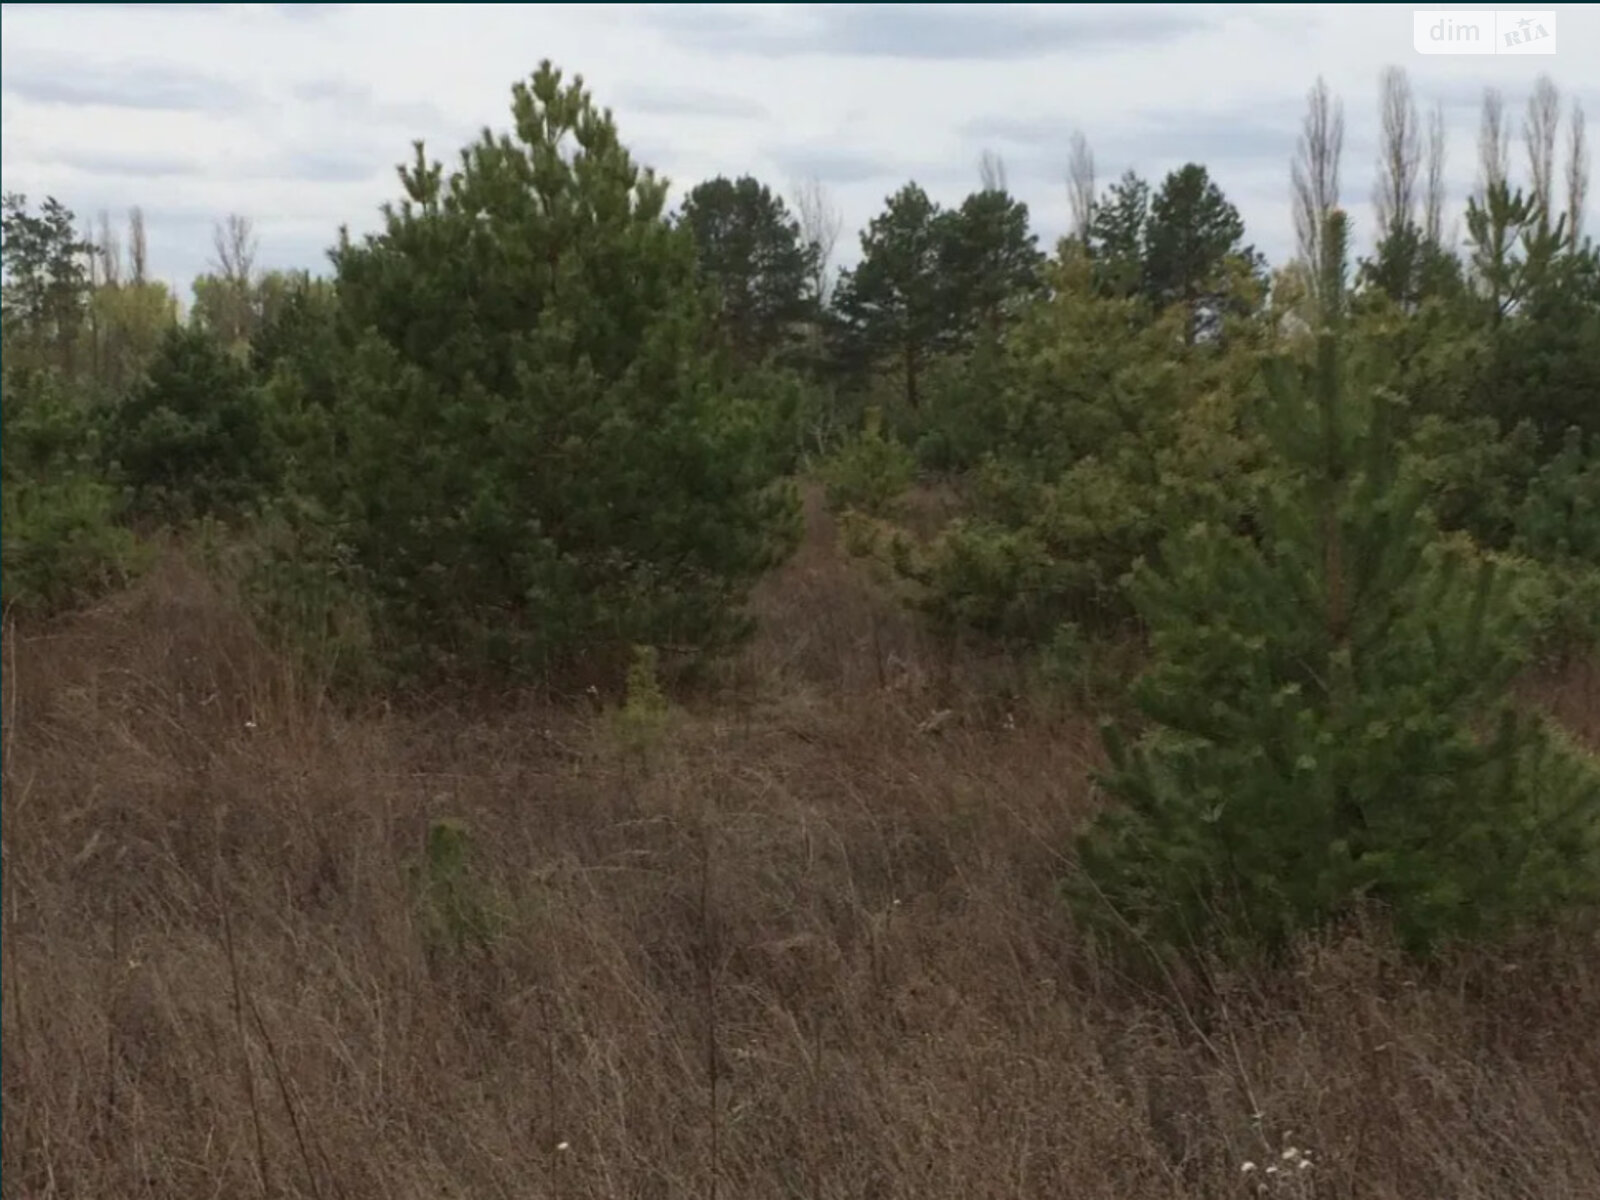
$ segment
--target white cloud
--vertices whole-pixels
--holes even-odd
[[[1290,251],[1287,174],[1306,90],[1320,72],[1345,102],[1348,126],[1344,195],[1358,223],[1369,213],[1379,71],[1404,65],[1423,105],[1444,100],[1451,123],[1450,183],[1457,204],[1472,184],[1477,95],[1492,83],[1518,107],[1542,70],[1600,121],[1600,7],[1561,7],[1556,57],[1421,57],[1411,49],[1411,6],[812,6],[130,5],[64,6],[8,4],[0,12],[1,169],[5,190],[56,195],[83,216],[142,204],[152,223],[157,272],[183,281],[205,267],[209,221],[237,211],[256,219],[263,263],[321,268],[341,222],[357,233],[377,227],[379,205],[399,193],[394,171],[418,136],[445,163],[485,126],[506,128],[510,86],[549,56],[615,110],[624,140],[681,190],[715,174],[752,174],[783,190],[797,173],[816,171],[828,182],[852,232],[865,226],[888,194],[913,177],[946,204],[976,186],[979,151],[999,149],[1047,247],[1067,224],[1063,170],[1072,129],[1088,133],[1105,182],[1131,166],[1153,180],[1190,159],[1203,162],[1245,215],[1250,239],[1276,260]]]

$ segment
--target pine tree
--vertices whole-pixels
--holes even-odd
[[[814,317],[816,301],[813,289],[819,254],[818,246],[803,242],[798,222],[791,217],[783,200],[750,176],[733,181],[720,177],[701,183],[685,197],[680,218],[693,235],[700,270],[716,292],[719,303],[718,324],[740,362],[751,365],[790,345],[802,323]]]
[[[281,473],[280,455],[271,434],[262,395],[247,367],[202,328],[173,326],[162,341],[143,379],[122,402],[106,413],[103,449],[112,477],[124,486],[129,515],[177,523],[201,515],[237,516],[274,492]]]
[[[1029,229],[1029,208],[1002,189],[991,189],[971,194],[958,209],[945,214],[940,222],[942,271],[954,298],[952,318],[958,331],[969,343],[974,334],[996,336],[1043,287],[1044,255],[1037,249],[1037,237]]]
[[[893,359],[901,373],[908,408],[917,409],[921,395],[921,377],[930,356],[950,346],[954,332],[950,289],[942,269],[946,247],[942,210],[916,183],[910,183],[888,199],[885,211],[873,219],[861,237],[862,259],[855,269],[842,273],[835,296],[835,308],[844,330],[845,356],[858,369],[876,360]]]
[[[1130,170],[1108,187],[1104,198],[1094,206],[1089,229],[1089,245],[1094,262],[1096,283],[1103,293],[1120,299],[1143,294],[1146,258],[1145,234],[1149,218],[1150,192],[1149,184]]]
[[[791,547],[797,532],[796,498],[775,479],[769,415],[758,401],[727,389],[690,233],[664,217],[667,183],[632,160],[608,110],[597,109],[579,76],[568,82],[549,62],[513,88],[513,134],[484,133],[449,175],[417,145],[414,165],[401,171],[406,197],[385,209],[385,228],[358,244],[345,237],[335,255],[342,340],[328,456],[304,472],[365,589],[391,665],[408,674],[453,675],[479,671],[539,675],[582,656],[618,668],[633,642],[693,651],[718,646],[747,627],[740,609],[748,585]]]
[[[1191,163],[1169,174],[1151,201],[1145,233],[1145,293],[1158,308],[1181,304],[1189,317],[1185,336],[1192,342],[1217,328],[1224,307],[1247,291],[1229,268],[1230,263],[1242,266],[1242,274],[1260,273],[1260,258],[1252,248],[1242,245],[1245,224],[1202,165]]]
[[[1294,935],[1346,915],[1362,899],[1386,907],[1403,942],[1419,950],[1456,938],[1486,935],[1594,894],[1600,767],[1504,700],[1530,635],[1494,563],[1433,533],[1423,512],[1423,489],[1398,471],[1393,435],[1395,398],[1363,382],[1370,366],[1351,353],[1344,315],[1346,235],[1343,214],[1333,214],[1325,237],[1320,322],[1311,363],[1268,360],[1263,425],[1279,458],[1278,477],[1250,538],[1205,523],[1168,537],[1157,562],[1136,570],[1130,591],[1151,632],[1154,663],[1136,686],[1136,698],[1155,727],[1131,747],[1109,726],[1107,788],[1117,800],[1080,840],[1082,875],[1071,888],[1093,916],[1167,947],[1280,951]]]

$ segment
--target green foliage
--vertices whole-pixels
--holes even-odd
[[[627,671],[624,701],[613,722],[622,747],[636,754],[645,755],[658,744],[666,732],[671,714],[670,706],[659,682],[659,653],[655,647],[642,645],[633,647],[633,658]]]
[[[114,524],[115,491],[96,476],[94,428],[88,412],[71,401],[53,374],[13,367],[6,361],[2,398],[4,433],[2,516],[3,561],[0,565],[0,585],[5,609],[44,616],[87,602],[126,582],[142,564],[143,556],[132,535]]]
[[[471,670],[537,675],[585,654],[607,661],[636,641],[712,650],[745,631],[741,603],[751,581],[790,550],[798,535],[798,499],[776,479],[771,408],[738,393],[718,365],[689,234],[663,219],[666,184],[632,162],[608,113],[596,109],[579,78],[568,85],[548,63],[514,91],[515,136],[486,136],[465,150],[454,173],[418,154],[401,175],[407,198],[385,210],[385,231],[335,251],[342,336],[328,436],[302,450],[304,487],[333,526],[369,602],[381,654],[406,676],[445,676]]]
[[[258,328],[250,344],[252,369],[260,376],[270,375],[280,364],[291,363],[308,370],[331,368],[336,357],[338,344],[338,297],[331,281],[312,278],[307,272],[274,273],[263,277],[259,288],[270,300],[263,304]]]
[[[1561,649],[1600,646],[1600,435],[1591,436],[1587,442],[1578,428],[1571,428],[1559,454],[1538,468],[1516,515],[1513,548],[1543,568],[1541,582],[1546,603],[1542,613],[1547,630],[1546,641]]]
[[[1172,359],[1181,316],[1150,321],[1137,300],[1099,294],[1092,266],[1073,244],[1065,244],[1062,258],[1046,271],[1051,297],[1027,310],[1004,341],[936,371],[919,452],[928,463],[964,468],[965,513],[925,546],[901,554],[903,573],[920,585],[916,603],[947,631],[971,629],[1022,647],[1044,648],[1065,620],[1097,632],[1118,626],[1130,615],[1119,582],[1139,555],[1152,551],[1171,513],[1215,512],[1234,520],[1248,502],[1255,468],[1248,443],[1237,430],[1237,404],[1222,403],[1237,369],[1229,355],[1185,364]]]
[[[1414,222],[1407,222],[1383,234],[1379,241],[1373,258],[1362,262],[1359,273],[1361,283],[1380,292],[1409,311],[1433,297],[1460,298],[1465,285],[1460,263],[1449,251],[1427,237]]]
[[[1331,304],[1310,367],[1277,358],[1265,364],[1270,399],[1262,418],[1284,467],[1261,508],[1258,537],[1244,538],[1208,521],[1174,531],[1131,588],[1151,635],[1154,661],[1134,692],[1154,728],[1130,748],[1109,728],[1107,788],[1117,800],[1080,841],[1083,876],[1072,887],[1088,915],[1155,946],[1272,952],[1364,902],[1386,906],[1404,943],[1418,949],[1495,933],[1595,895],[1596,837],[1600,832],[1600,767],[1533,720],[1503,705],[1507,683],[1526,658],[1530,630],[1503,574],[1469,546],[1438,542],[1423,514],[1424,488],[1398,470],[1391,398],[1345,364],[1342,316]],[[1343,297],[1344,239],[1342,216],[1329,227],[1323,296]]]
[[[135,518],[177,523],[199,516],[239,516],[274,492],[282,470],[266,416],[263,397],[249,370],[200,329],[174,327],[168,332],[143,381],[107,417],[103,449],[113,473],[126,489],[128,513]]]
[[[1466,218],[1472,282],[1488,308],[1492,321],[1499,322],[1537,291],[1565,243],[1565,216],[1551,226],[1546,212],[1535,196],[1511,188],[1504,179],[1490,182],[1481,197],[1469,197]]]
[[[504,929],[508,915],[499,899],[473,868],[473,847],[469,829],[464,822],[449,817],[434,820],[428,828],[423,859],[416,873],[417,895],[425,947],[434,955],[458,955],[470,948],[489,948]]]
[[[1190,342],[1217,331],[1223,313],[1242,304],[1247,312],[1254,301],[1247,280],[1260,272],[1260,258],[1253,249],[1243,246],[1244,225],[1236,209],[1226,198],[1201,165],[1190,163],[1168,175],[1152,200],[1144,235],[1144,289],[1147,297],[1158,309],[1180,304],[1187,314],[1186,337]],[[1229,268],[1242,265],[1242,273]]]
[[[893,359],[900,373],[906,404],[914,409],[918,406],[920,373],[928,356],[948,346],[953,335],[946,288],[941,275],[941,209],[913,182],[889,198],[884,212],[873,219],[861,237],[862,259],[855,269],[841,273],[833,302],[846,331],[849,358],[860,368],[885,358]]]
[[[1101,294],[1118,299],[1130,299],[1144,294],[1147,228],[1150,206],[1149,184],[1130,170],[1108,188],[1103,198],[1095,204],[1089,230],[1089,246],[1094,265],[1094,278]]]
[[[1041,291],[1044,256],[1037,248],[1037,238],[1030,230],[1028,207],[999,188],[990,188],[968,196],[957,210],[944,215],[940,223],[942,284],[951,294],[952,319],[957,336],[967,344],[980,334],[996,339]]]
[[[1568,430],[1561,452],[1538,470],[1517,517],[1517,544],[1519,548],[1543,558],[1568,559],[1600,565],[1600,434],[1589,438],[1586,446],[1582,431],[1574,427]]]
[[[1014,358],[997,339],[981,339],[970,353],[944,355],[929,363],[921,409],[914,414],[896,410],[903,437],[912,443],[917,464],[931,471],[954,474],[973,470],[1002,440],[1006,433],[996,420],[1005,413],[1005,398],[1015,390],[1012,378]]]
[[[1471,402],[1476,410],[1496,418],[1506,427],[1529,420],[1539,434],[1541,454],[1549,457],[1559,451],[1568,428],[1576,427],[1588,436],[1600,435],[1600,249],[1590,245],[1579,251],[1555,255],[1549,263],[1505,285],[1518,297],[1517,309],[1494,325],[1487,362],[1472,380]],[[1553,253],[1535,246],[1534,254]]]
[[[869,410],[864,430],[821,465],[819,474],[825,486],[829,507],[835,511],[854,510],[873,517],[883,517],[892,514],[898,500],[910,488],[915,472],[915,461],[910,451],[883,430],[880,411]]]
[[[1068,621],[1058,626],[1038,656],[1037,677],[1045,686],[1045,695],[1060,697],[1074,716],[1088,711],[1121,712],[1127,709],[1127,680],[1135,670],[1141,648],[1136,639],[1109,639],[1095,636],[1074,622]]]
[[[48,197],[36,215],[29,211],[25,195],[8,193],[3,197],[3,233],[0,237],[0,258],[5,280],[0,296],[0,321],[8,364],[15,369],[52,368],[73,376],[90,291],[86,260],[92,246],[79,238],[74,229],[74,214],[54,197]]]
[[[1530,423],[1524,423],[1508,435],[1501,435],[1497,422],[1487,417],[1450,419],[1431,413],[1419,421],[1406,445],[1406,470],[1415,474],[1427,493],[1429,506],[1442,529],[1468,531],[1480,545],[1503,548],[1510,544],[1522,498],[1537,467],[1537,438]]]
[[[947,637],[971,630],[1009,643],[1036,643],[1048,637],[1072,611],[1070,600],[1093,582],[1086,582],[1076,566],[1057,557],[1038,530],[1030,526],[1010,528],[979,520],[953,520],[920,555],[904,540],[896,544],[895,568],[904,577],[922,585],[917,606],[934,621],[936,628]]]
[[[1095,285],[1101,297],[1139,301],[1152,312],[1179,305],[1185,313],[1184,338],[1190,343],[1219,334],[1226,313],[1253,311],[1265,292],[1261,256],[1242,243],[1245,228],[1236,208],[1228,201],[1202,165],[1190,163],[1170,173],[1153,195],[1149,184],[1131,170],[1110,186],[1095,205],[1087,237]]]
[[[371,605],[347,546],[338,542],[337,533],[304,499],[291,495],[269,502],[244,528],[201,517],[189,530],[188,547],[214,577],[238,595],[267,639],[296,662],[299,675],[320,689],[370,693],[395,682],[376,652]]]
[[[332,283],[302,274],[287,277],[283,292],[267,311],[251,345],[250,368],[263,385],[263,403],[271,440],[280,448],[285,476],[283,494],[300,498],[313,494],[316,465],[327,463],[340,452],[334,418],[339,385],[337,377],[343,355],[338,297]]]
[[[907,408],[917,411],[923,396],[923,374],[932,360],[952,350],[969,346],[979,332],[996,338],[1015,316],[1022,304],[1040,290],[1042,258],[1028,224],[1028,208],[1001,190],[991,189],[969,196],[959,209],[945,212],[912,182],[887,199],[886,208],[861,236],[862,259],[855,269],[842,273],[834,299],[847,365],[859,375],[877,363],[889,362],[898,374]]]
[[[802,241],[798,223],[790,216],[782,199],[750,176],[733,181],[721,177],[701,183],[685,197],[680,219],[693,236],[701,272],[713,287],[718,301],[716,324],[741,363],[755,363],[793,346],[801,325],[815,317],[816,298],[812,292],[819,254],[817,246]]]
[[[808,455],[824,452],[843,441],[847,434],[844,418],[832,388],[811,379],[793,368],[770,363],[729,373],[723,386],[740,400],[763,435],[755,452],[763,456],[761,470],[771,477],[788,476],[797,472]]]
[[[166,334],[177,325],[177,301],[165,285],[159,282],[102,283],[90,293],[85,324],[86,347],[82,354],[99,398],[113,403],[124,398],[156,358]]]

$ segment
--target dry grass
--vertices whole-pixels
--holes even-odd
[[[340,716],[320,709],[204,582],[175,564],[116,602],[50,631],[6,635],[4,662],[4,1197],[838,1197],[1103,1197],[1107,1200],[1248,1195],[1265,1174],[1239,1172],[1292,1140],[1316,1161],[1283,1196],[1583,1200],[1600,1195],[1600,983],[1592,945],[1539,943],[1513,960],[1465,961],[1425,976],[1364,936],[1307,947],[1299,969],[1278,979],[1221,978],[1165,994],[1144,994],[1095,965],[1054,895],[1064,845],[1087,809],[1092,723],[1018,710],[1009,724],[832,550],[816,513],[812,541],[759,598],[765,632],[743,661],[735,701],[692,706],[657,745],[622,749],[610,720],[529,705],[494,714]],[[477,878],[503,920],[498,941],[451,948],[424,926],[413,880],[431,820],[467,823]],[[1594,668],[1542,686],[1570,724],[1597,738]],[[916,731],[937,707],[956,713],[937,736]]]

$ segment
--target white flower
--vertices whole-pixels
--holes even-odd
[[[1281,1158],[1285,1161],[1292,1161],[1299,1157],[1300,1153],[1297,1148],[1292,1146],[1285,1149],[1282,1153]]]
[[[562,1141],[557,1144],[555,1148],[557,1152],[566,1152],[569,1148],[569,1143],[566,1141]]]
[[[1241,1174],[1248,1174],[1254,1172],[1256,1169],[1256,1164],[1252,1161],[1247,1161],[1242,1164],[1241,1169]]]

